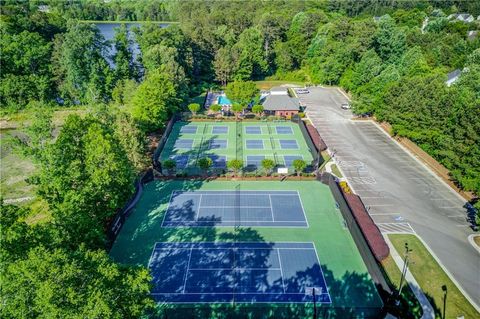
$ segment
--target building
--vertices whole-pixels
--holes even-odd
[[[462,13],[458,14],[452,14],[447,17],[448,20],[455,20],[468,23],[472,22],[476,19],[473,16],[467,13]]]
[[[47,5],[40,5],[39,4],[38,9],[39,12],[48,13],[50,12],[50,7]]]
[[[467,40],[472,41],[476,39],[478,37],[479,31],[475,30],[475,31],[473,30],[471,31],[467,31]]]
[[[261,100],[261,104],[263,105],[265,114],[269,115],[284,116],[291,116],[299,113],[300,108],[298,99],[290,96],[287,88],[281,87],[273,87],[267,95]]]
[[[459,69],[457,69],[447,74],[447,81],[445,82],[448,87],[449,87],[458,80],[461,74],[461,70]]]

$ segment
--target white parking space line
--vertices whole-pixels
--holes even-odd
[[[377,225],[382,233],[404,233],[413,234],[415,233],[413,229],[410,225],[409,223],[377,223]]]

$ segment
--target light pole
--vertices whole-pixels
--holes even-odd
[[[446,317],[446,308],[447,292],[447,287],[446,285],[442,285],[442,289],[444,293],[443,304],[443,317],[441,318],[445,319]]]
[[[408,269],[409,259],[408,260],[409,254],[409,252],[413,251],[408,248],[408,243],[405,243],[405,252],[404,263],[401,275],[401,277],[399,285],[398,297],[397,304],[399,304],[400,300],[401,294],[403,287],[405,279],[406,273]]]

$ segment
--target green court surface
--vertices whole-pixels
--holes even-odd
[[[345,225],[341,214],[330,191],[329,187],[317,181],[215,181],[193,180],[173,180],[169,181],[154,181],[145,185],[142,197],[124,225],[109,254],[119,263],[148,266],[149,260],[156,242],[264,242],[268,243],[283,242],[308,242],[314,244],[332,301],[331,305],[318,306],[335,318],[360,312],[366,317],[380,308],[382,303],[354,241]],[[309,227],[233,227],[229,226],[199,227],[161,227],[173,191],[231,191],[240,189],[254,191],[272,191],[277,190],[298,192]],[[178,314],[187,311],[184,315],[193,311],[199,316],[223,318],[226,310],[236,312],[240,318],[247,312],[278,314],[274,317],[307,316],[313,309],[311,304],[293,305],[256,304],[240,305],[208,304],[194,305],[162,305]],[[230,312],[232,318],[236,316]],[[168,318],[173,314],[169,312]]]
[[[262,122],[258,121],[226,122],[208,122],[194,121],[192,122],[176,122],[160,155],[160,161],[162,162],[169,158],[177,160],[177,169],[191,173],[197,173],[197,163],[200,158],[211,156],[214,161],[214,168],[225,169],[225,162],[234,159],[241,159],[247,171],[253,171],[261,168],[260,162],[264,158],[273,159],[277,166],[285,166],[290,167],[293,160],[297,158],[302,159],[311,165],[313,157],[297,123],[290,122]]]

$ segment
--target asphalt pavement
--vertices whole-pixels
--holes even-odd
[[[372,121],[353,121],[351,112],[340,108],[341,104],[349,101],[337,88],[318,88],[310,88],[309,94],[299,94],[300,101],[306,105],[306,113],[323,138],[352,188],[361,198],[374,221],[383,233],[415,233],[422,238],[459,285],[476,305],[480,305],[480,255],[468,241],[467,236],[473,233],[467,218],[467,209],[463,206],[467,203],[447,185],[425,166],[415,159]],[[444,284],[439,282],[438,289]]]

